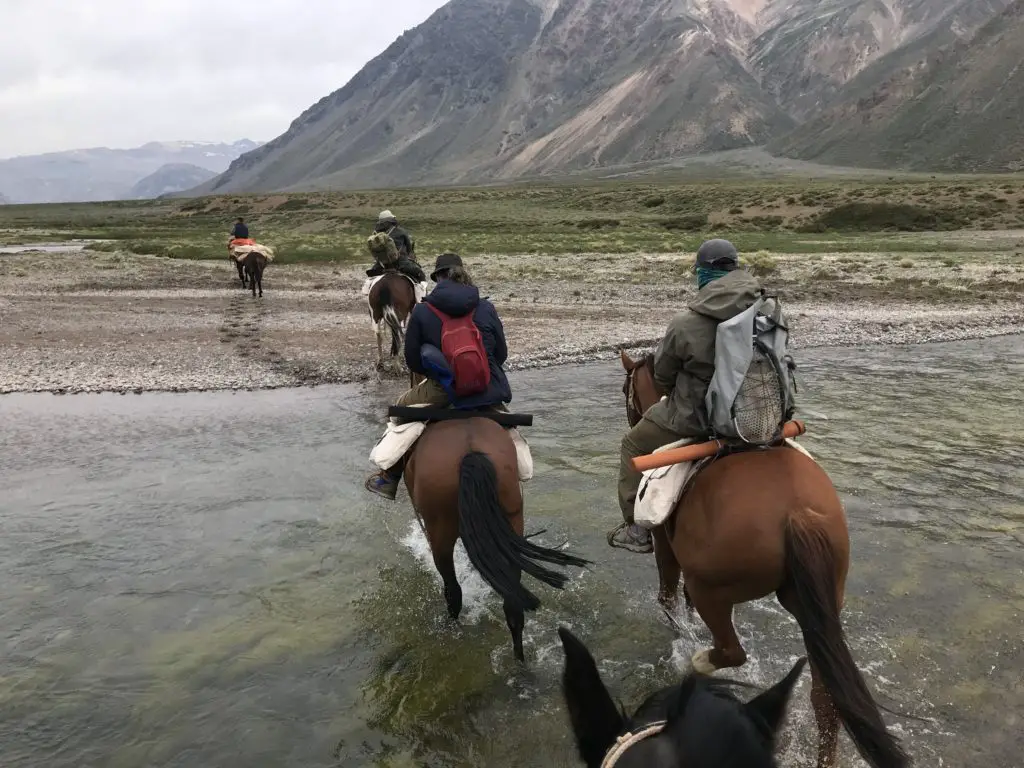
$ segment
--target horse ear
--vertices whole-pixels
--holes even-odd
[[[636,364],[627,353],[626,353],[624,349],[620,351],[620,357],[623,368],[628,372],[633,370],[636,366]]]
[[[807,661],[806,657],[801,657],[788,674],[778,683],[746,704],[745,709],[749,715],[764,722],[768,727],[773,737],[777,734],[781,726],[792,691]]]
[[[584,644],[565,628],[559,628],[558,632],[564,648],[566,659],[562,682],[563,691],[580,755],[587,766],[599,767],[616,738],[625,728],[625,722],[601,679],[594,659]]]

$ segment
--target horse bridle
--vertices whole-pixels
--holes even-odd
[[[658,721],[649,724],[640,730],[628,732],[618,737],[615,743],[606,755],[601,764],[601,768],[612,768],[627,750],[644,740],[661,734],[667,725],[667,721]]]

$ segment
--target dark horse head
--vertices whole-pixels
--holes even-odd
[[[563,689],[580,755],[588,768],[738,768],[777,768],[773,755],[775,744],[793,688],[806,662],[802,657],[781,681],[749,702],[743,703],[731,690],[739,684],[694,673],[689,674],[680,685],[663,689],[650,696],[630,718],[618,709],[601,679],[594,660],[585,645],[562,627],[559,632],[566,655]]]

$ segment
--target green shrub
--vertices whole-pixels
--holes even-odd
[[[947,208],[927,208],[911,204],[878,202],[851,202],[818,214],[810,224],[818,226],[808,231],[844,230],[865,231],[891,230],[908,231],[931,231],[955,229],[967,226],[971,220],[971,213],[966,210]]]
[[[756,252],[745,255],[741,258],[741,264],[747,268],[754,275],[760,277],[765,277],[777,274],[779,269],[777,260],[765,252]]]
[[[704,213],[702,214],[692,214],[679,216],[662,220],[661,225],[668,230],[699,231],[708,226],[708,214]]]

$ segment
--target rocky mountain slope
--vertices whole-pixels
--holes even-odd
[[[74,150],[0,160],[0,187],[13,202],[29,202],[33,203],[112,200],[130,196],[133,185],[168,163],[187,163],[207,170],[215,174],[224,171],[233,159],[259,146],[255,141],[241,140],[231,144],[200,142],[152,142],[136,148],[123,150],[103,148]]]
[[[869,69],[868,79],[885,79],[895,70],[918,58],[923,53],[970,36],[983,24],[1005,8],[1011,0],[770,0],[758,17],[763,30],[751,45],[747,59],[766,87],[792,116],[801,121],[809,118],[841,97],[850,82]]]
[[[983,27],[975,37],[927,52],[926,57],[879,82],[852,82],[845,99],[769,146],[780,154],[824,163],[955,171],[984,172],[1024,170],[1024,0],[1019,0]]]
[[[870,94],[938,50],[968,48],[976,30],[1011,3],[1007,0],[453,0],[416,29],[408,31],[341,88],[300,115],[283,135],[232,163],[226,172],[194,192],[393,186],[426,183],[468,183],[556,175],[579,170],[662,161],[674,157],[763,144],[817,160],[821,146],[807,144],[807,130],[821,135],[825,124],[848,119],[851,94]],[[861,162],[858,152],[845,152],[846,162]],[[988,58],[1012,54],[1005,45]]]
[[[169,163],[160,167],[156,171],[137,182],[131,189],[127,196],[134,199],[150,199],[187,190],[197,186],[216,176],[218,172],[189,163]]]
[[[650,161],[666,156],[758,144],[794,124],[743,63],[744,51],[756,32],[750,14],[741,13],[742,0],[454,0],[416,29],[408,32],[340,89],[302,114],[284,135],[236,161],[209,189],[218,191],[316,186],[370,186],[431,181],[497,179],[605,164]]]

